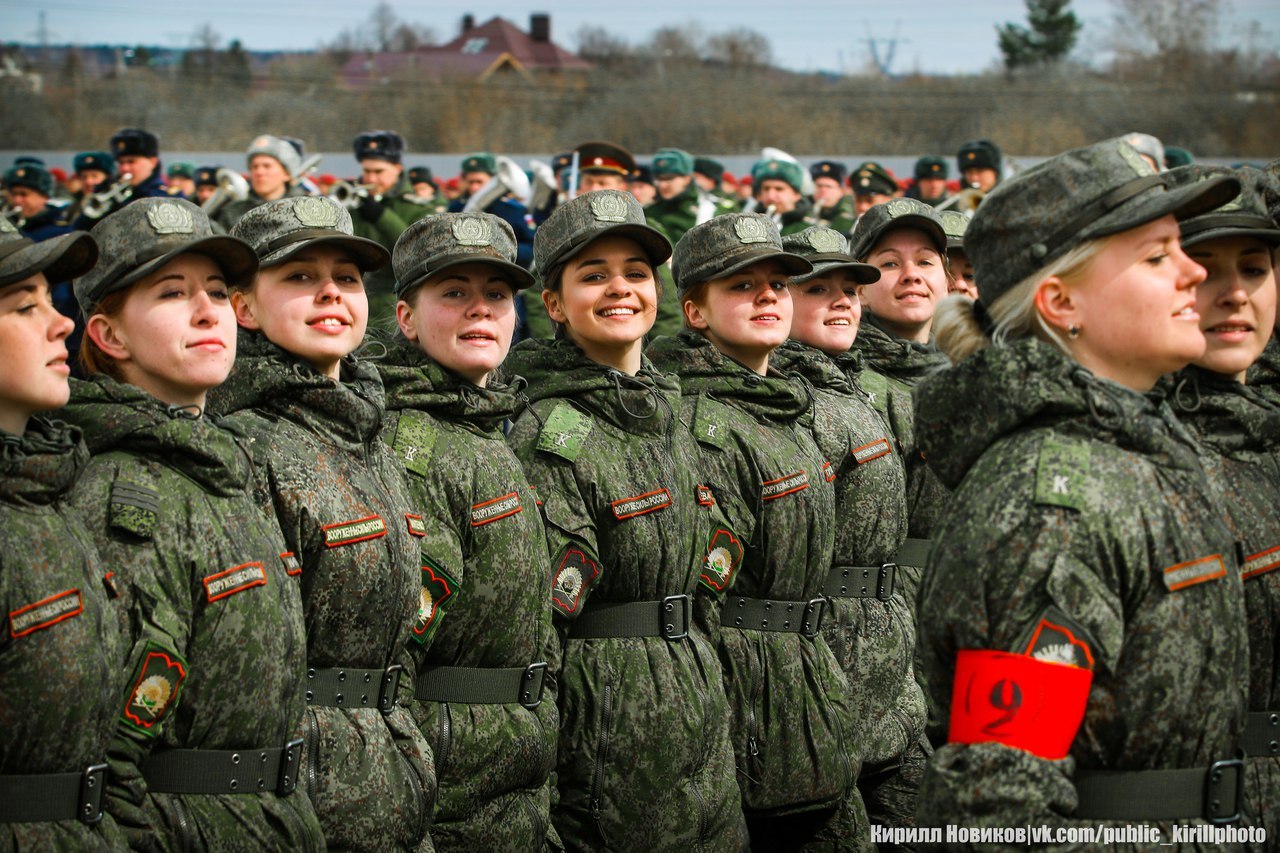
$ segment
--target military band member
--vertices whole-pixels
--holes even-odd
[[[73,159],[73,170],[75,178],[79,180],[79,188],[72,194],[77,203],[84,195],[93,193],[102,188],[113,177],[115,170],[114,158],[106,151],[78,152]]]
[[[847,238],[856,223],[857,215],[855,210],[853,197],[846,191],[847,169],[843,164],[830,160],[813,163],[810,167],[810,172],[814,185],[814,203],[817,224],[823,225],[839,232]]]
[[[627,177],[636,169],[636,161],[628,150],[609,142],[587,142],[574,149],[578,156],[578,177],[577,194],[602,189],[627,190]]]
[[[492,202],[482,211],[498,216],[510,225],[516,238],[518,250],[516,264],[528,267],[533,261],[533,234],[532,221],[526,207],[516,200],[503,196]],[[462,212],[468,199],[488,183],[498,172],[497,158],[492,154],[485,151],[466,156],[461,164],[462,182],[465,192],[464,196],[450,203],[448,212]]]
[[[426,166],[419,166],[408,169],[407,179],[415,194],[418,202],[435,213],[445,212],[449,200],[439,191],[431,168]]]
[[[104,217],[122,208],[131,201],[141,198],[170,196],[164,183],[159,153],[159,143],[156,135],[144,129],[136,128],[123,128],[110,138],[110,147],[117,170],[118,177],[116,185],[107,184],[99,188],[97,193],[109,192],[118,185],[119,191],[106,207],[104,212],[96,216],[87,216],[83,204],[74,227],[80,230],[88,230]]]
[[[642,206],[647,208],[657,197],[657,190],[650,165],[638,164],[636,168],[629,176],[626,188],[635,196]]]
[[[859,218],[875,205],[887,202],[898,194],[899,188],[892,175],[881,165],[873,161],[868,161],[859,165],[849,181],[855,200],[855,212]]]
[[[957,161],[964,187],[976,189],[984,193],[990,192],[1001,180],[1003,159],[1001,149],[989,140],[975,140],[962,145],[957,154]]]
[[[295,197],[307,194],[297,185],[297,177],[301,170],[302,160],[298,152],[292,144],[283,138],[269,135],[260,135],[251,142],[246,153],[248,172],[249,195],[242,200],[231,200],[221,206],[215,215],[216,221],[228,231],[247,212],[269,201],[285,197]]]
[[[816,219],[812,214],[813,206],[803,194],[804,175],[802,167],[791,161],[772,159],[757,162],[752,169],[754,192],[758,204],[757,211],[771,216],[778,225],[781,233],[785,235],[798,232],[815,224]]]
[[[46,169],[32,165],[18,165],[5,172],[3,178],[8,210],[5,215],[11,224],[18,228],[24,236],[36,242],[40,242],[72,231],[65,221],[66,209],[49,203],[54,191],[52,177]]]
[[[203,205],[214,193],[218,187],[218,171],[220,167],[214,166],[205,166],[197,169],[195,175],[195,195],[193,202],[198,205]]]
[[[946,186],[949,175],[949,168],[945,158],[932,155],[919,157],[914,166],[914,183],[906,192],[907,197],[915,198],[937,208],[952,195]]]
[[[195,164],[189,161],[176,161],[168,167],[166,174],[168,195],[183,198],[190,200],[194,199],[195,189],[194,179],[196,168]]]
[[[646,208],[646,218],[659,223],[672,241],[677,242],[689,228],[717,216],[736,211],[736,206],[703,192],[693,181],[693,157],[684,151],[673,147],[657,151],[651,164],[659,198]]]
[[[353,145],[355,156],[361,167],[361,182],[364,192],[352,211],[355,235],[377,241],[390,251],[401,234],[413,222],[431,213],[430,208],[418,202],[405,176],[402,162],[405,146],[404,138],[392,131],[376,130],[362,133],[356,137]]]

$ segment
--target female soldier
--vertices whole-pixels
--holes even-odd
[[[231,292],[240,331],[241,355],[234,372],[210,404],[219,411],[244,413],[234,420],[253,438],[255,457],[266,471],[271,493],[264,497],[283,529],[290,572],[299,574],[307,629],[303,783],[316,805],[329,846],[386,850],[430,847],[427,830],[435,790],[429,748],[408,712],[395,704],[410,631],[421,600],[420,517],[407,495],[400,464],[377,438],[383,419],[383,390],[374,368],[351,356],[363,339],[368,314],[362,274],[385,264],[389,253],[375,242],[353,237],[349,213],[330,199],[304,197],[274,200],[244,214],[232,231],[253,247],[262,266],[255,280]]]
[[[790,279],[794,316],[789,341],[772,354],[771,365],[801,377],[814,388],[812,436],[829,464],[835,492],[835,550],[824,590],[834,610],[823,622],[823,633],[847,676],[856,732],[848,744],[860,764],[859,788],[871,822],[891,826],[912,826],[916,794],[927,757],[924,738],[925,710],[923,694],[911,668],[916,636],[912,611],[896,588],[896,557],[907,531],[904,471],[886,424],[861,385],[862,357],[851,348],[858,333],[862,311],[857,291],[880,278],[874,267],[852,261],[845,238],[833,229],[816,227],[783,238],[783,248],[810,260],[815,271]]]
[[[691,597],[698,584],[724,584],[731,578],[740,549],[733,534],[716,526],[716,503],[696,479],[696,446],[678,422],[679,386],[643,359],[642,340],[654,323],[658,298],[655,270],[670,256],[670,242],[645,224],[643,209],[630,193],[598,189],[558,207],[535,234],[535,264],[547,313],[562,328],[557,340],[525,340],[513,351],[506,368],[528,380],[531,400],[508,437],[540,499],[553,575],[552,604],[562,648],[558,679],[562,725],[557,768],[560,798],[552,818],[568,849],[739,850],[747,844],[727,727],[728,708],[714,649],[691,623]]]
[[[119,671],[124,651],[120,620],[102,582],[99,559],[81,519],[65,502],[88,458],[78,430],[33,415],[62,407],[69,397],[66,341],[73,324],[53,306],[50,281],[64,281],[88,271],[97,259],[96,243],[83,231],[35,245],[0,218],[0,356],[6,368],[0,374],[0,525],[7,546],[0,554],[0,604],[9,622],[0,646],[0,724],[6,736],[0,754],[0,846],[14,850],[45,848],[109,850],[126,844],[110,817],[101,818],[101,791],[105,781],[107,746],[114,731],[123,676]],[[50,659],[65,669],[58,678],[48,678]]]
[[[152,198],[136,201],[100,221],[91,232],[104,253],[97,267],[75,281],[76,295],[88,318],[81,357],[90,380],[76,383],[66,415],[83,428],[93,455],[74,503],[95,536],[107,573],[107,589],[128,595],[131,646],[111,754],[110,809],[135,849],[323,849],[324,843],[313,805],[296,787],[304,638],[300,595],[280,556],[284,546],[278,528],[255,503],[253,470],[240,438],[202,413],[208,390],[224,381],[235,359],[235,324],[227,287],[250,280],[257,266],[252,250],[236,239],[214,235],[205,213],[184,199]]]
[[[860,219],[852,239],[852,254],[858,261],[871,264],[881,271],[880,280],[861,288],[865,316],[855,345],[869,370],[865,387],[879,398],[877,405],[888,417],[907,470],[908,538],[900,554],[899,577],[906,602],[916,607],[920,576],[936,519],[947,499],[946,490],[927,466],[915,442],[910,399],[912,389],[924,377],[947,363],[931,340],[934,312],[952,285],[946,259],[947,235],[935,209],[917,200],[903,198],[874,206]],[[887,377],[887,383],[879,383],[879,376]]]
[[[718,634],[726,689],[731,699],[731,729],[753,850],[805,849],[811,846],[849,845],[868,840],[864,814],[853,792],[857,769],[851,762],[853,729],[844,676],[820,631],[824,587],[830,568],[835,523],[830,469],[808,431],[812,400],[804,385],[768,368],[769,355],[787,339],[793,315],[786,277],[812,271],[811,262],[782,250],[778,228],[765,216],[730,213],[691,228],[678,244],[673,263],[687,327],[676,337],[659,339],[650,350],[656,365],[678,372],[683,389],[682,412],[702,450],[704,471],[745,555],[729,593],[727,583],[712,585],[718,600],[707,609],[711,631]]]
[[[1246,812],[1263,820],[1269,838],[1280,836],[1280,750],[1271,748],[1280,738],[1280,684],[1276,659],[1280,647],[1280,555],[1280,407],[1244,383],[1246,371],[1257,361],[1271,335],[1276,316],[1277,290],[1272,251],[1280,244],[1280,226],[1270,219],[1256,189],[1258,171],[1244,168],[1237,175],[1243,187],[1239,198],[1223,207],[1181,223],[1183,251],[1207,270],[1207,279],[1197,287],[1197,311],[1207,344],[1206,353],[1180,374],[1171,399],[1178,414],[1201,443],[1214,452],[1205,455],[1204,463],[1211,480],[1226,496],[1221,505],[1236,537],[1244,544],[1242,572],[1247,613],[1250,669],[1249,711],[1242,747],[1249,756],[1245,800]],[[1233,174],[1224,168],[1187,166],[1165,176],[1172,186],[1193,184],[1209,176]]]
[[[918,435],[931,464],[955,494],[937,528],[918,619],[928,686],[950,735],[931,760],[919,798],[921,822],[1004,828],[1026,824],[1063,828],[1150,825],[1171,839],[1170,824],[1230,819],[1238,810],[1242,773],[1233,751],[1244,726],[1247,659],[1243,597],[1233,541],[1200,463],[1198,446],[1157,398],[1145,396],[1162,376],[1205,353],[1194,289],[1205,273],[1180,250],[1177,220],[1223,203],[1237,193],[1237,181],[1223,177],[1171,192],[1129,144],[1114,139],[1059,155],[1020,174],[988,195],[965,236],[981,289],[979,302],[953,296],[938,320],[938,340],[958,366],[921,384],[916,399]]]
[[[513,414],[517,398],[511,389],[488,380],[508,352],[515,326],[514,297],[533,277],[515,263],[515,240],[509,224],[490,214],[445,213],[413,223],[397,242],[393,257],[397,283],[397,319],[403,336],[379,367],[387,395],[388,419],[383,436],[404,463],[422,534],[422,602],[409,646],[417,665],[412,711],[435,756],[440,793],[431,836],[438,850],[538,850],[549,828],[550,772],[554,765],[557,725],[553,690],[544,691],[545,652],[551,636],[550,581],[543,533],[535,500],[518,461],[505,444],[501,422]]]

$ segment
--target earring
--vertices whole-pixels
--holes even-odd
[[[1068,335],[1070,339],[1076,339],[1079,337],[1081,329],[1078,325],[1072,324],[1068,330]]]

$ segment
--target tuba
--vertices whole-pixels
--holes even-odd
[[[463,212],[476,213],[485,211],[489,206],[508,195],[513,195],[522,204],[526,204],[531,197],[532,193],[529,179],[514,161],[504,156],[497,156],[497,172],[474,194],[468,199],[463,208]]]
[[[98,220],[109,213],[113,206],[127,202],[133,194],[133,188],[130,183],[133,175],[125,173],[120,176],[118,181],[104,191],[93,193],[86,198],[81,208],[81,214],[88,219]]]
[[[250,190],[249,184],[241,174],[225,167],[216,171],[217,188],[213,194],[202,203],[201,207],[208,217],[212,218],[230,201],[243,201],[248,198]]]

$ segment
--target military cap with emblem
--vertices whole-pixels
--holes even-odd
[[[467,155],[462,161],[460,170],[463,174],[470,173],[482,173],[493,175],[497,172],[496,157],[490,152],[478,152]]]
[[[674,148],[664,148],[655,153],[651,166],[654,176],[660,178],[665,175],[684,176],[691,175],[693,171],[693,159],[691,155],[682,150]]]
[[[307,247],[320,244],[349,251],[360,269],[367,272],[384,267],[391,255],[379,242],[354,235],[351,217],[346,207],[327,197],[317,196],[298,196],[278,199],[261,205],[245,213],[233,226],[230,233],[249,244],[257,255],[261,268],[267,268],[283,263]]]
[[[263,155],[271,157],[278,161],[292,179],[300,170],[302,160],[297,150],[289,141],[279,137],[263,134],[252,140],[246,151],[246,162],[251,164],[255,156]]]
[[[48,197],[53,193],[54,183],[52,175],[43,167],[23,164],[15,166],[6,171],[3,176],[4,186],[9,189],[21,187],[29,189]]]
[[[867,195],[871,194],[892,195],[899,189],[897,183],[884,167],[872,161],[868,161],[859,165],[857,169],[850,178],[849,183],[855,195]]]
[[[803,192],[804,178],[802,168],[796,163],[778,159],[758,161],[752,168],[753,184],[758,187],[761,182],[767,180],[776,180],[783,181],[798,192]]]
[[[847,167],[836,161],[824,160],[813,163],[808,169],[812,178],[831,178],[843,186],[847,180],[848,172]]]
[[[1190,165],[1165,172],[1165,183],[1171,190],[1226,176],[1240,181],[1240,192],[1235,198],[1216,208],[1180,222],[1181,244],[1185,248],[1207,241],[1230,237],[1251,237],[1262,241],[1273,248],[1280,244],[1280,225],[1270,217],[1262,191],[1266,178],[1260,169],[1249,167],[1233,170],[1225,167]]]
[[[552,159],[551,165],[554,173],[557,173],[570,167],[572,163],[572,152],[562,152],[555,155]]]
[[[434,177],[431,168],[427,166],[417,166],[408,170],[407,174],[410,184],[425,183],[434,183]]]
[[[75,280],[73,285],[77,302],[86,313],[109,294],[122,290],[160,268],[179,255],[190,252],[206,255],[219,264],[230,287],[252,284],[259,263],[253,251],[245,242],[232,236],[215,234],[207,216],[199,207],[183,199],[166,197],[137,199],[98,222],[90,232],[100,250],[101,260],[90,272]]]
[[[1001,169],[1002,154],[999,148],[989,140],[975,140],[963,144],[957,154],[958,167],[962,173],[965,168],[990,168],[999,173]]]
[[[515,263],[517,249],[514,231],[506,221],[492,214],[450,212],[426,217],[413,223],[397,240],[392,254],[396,297],[402,298],[426,279],[455,266],[471,263],[484,263],[498,268],[517,292],[535,283],[532,273]]]
[[[115,166],[114,157],[109,153],[102,150],[77,153],[73,159],[73,170],[78,173],[89,169],[101,171],[109,175],[113,173]]]
[[[946,158],[934,155],[926,155],[917,159],[914,166],[914,175],[917,180],[934,178],[945,179],[949,177],[949,168]]]
[[[881,276],[879,269],[872,265],[856,261],[850,254],[848,241],[840,232],[826,226],[812,226],[799,232],[782,236],[782,249],[807,259],[813,266],[812,271],[792,277],[792,283],[803,283],[815,277],[843,270],[851,271],[857,284],[868,284],[879,280]]]
[[[715,159],[707,157],[695,157],[693,163],[693,171],[706,177],[718,185],[722,179],[725,171],[724,165]]]
[[[115,133],[111,138],[110,143],[113,155],[117,158],[125,156],[159,157],[159,144],[156,135],[143,129],[133,128],[123,128]]]
[[[789,277],[803,275],[812,272],[813,265],[807,258],[784,250],[778,226],[770,217],[749,213],[732,213],[715,217],[688,230],[676,245],[672,260],[672,270],[680,294],[696,284],[729,275],[760,261],[775,261]]]
[[[580,172],[595,172],[624,175],[630,174],[636,167],[636,162],[632,154],[624,148],[609,142],[601,141],[582,143],[575,149],[579,156],[579,163],[578,167]]]
[[[642,183],[650,185],[654,185],[654,180],[652,171],[650,167],[640,163],[628,176],[628,181],[632,183]]]
[[[218,186],[219,183],[218,174],[219,167],[213,166],[207,166],[196,169],[194,180],[197,187],[204,186]]]
[[[969,217],[955,210],[948,209],[944,210],[936,210],[937,216],[943,227],[947,242],[946,249],[964,249],[964,236],[970,221]]]
[[[534,270],[545,282],[552,269],[573,258],[592,241],[607,235],[631,239],[641,246],[653,266],[657,267],[671,257],[672,247],[665,235],[647,224],[644,210],[636,198],[628,192],[615,190],[597,190],[577,197],[559,206],[534,233]]]
[[[358,161],[368,159],[375,159],[393,163],[400,163],[405,147],[404,139],[398,134],[390,131],[382,130],[374,130],[359,134],[354,141],[353,146],[355,156]]]
[[[166,173],[167,177],[174,178],[179,178],[194,179],[196,168],[195,164],[190,161],[184,161],[180,160],[174,162],[167,168]]]
[[[8,218],[0,217],[0,287],[23,281],[38,273],[44,273],[49,283],[65,281],[88,272],[95,264],[99,255],[97,244],[89,233],[81,231],[61,235],[38,243],[22,235]]]
[[[885,233],[904,228],[914,228],[925,232],[939,253],[945,253],[947,242],[945,230],[934,208],[930,205],[913,198],[900,198],[872,206],[858,221],[852,236],[852,254],[855,258],[866,259],[872,249]]]
[[[981,302],[988,307],[1004,293],[1084,242],[1126,231],[1172,213],[1180,221],[1221,206],[1239,194],[1238,179],[1224,174],[1172,190],[1131,145],[1117,138],[1062,153],[1015,175],[992,190],[971,221],[965,235],[965,248],[981,290]]]

